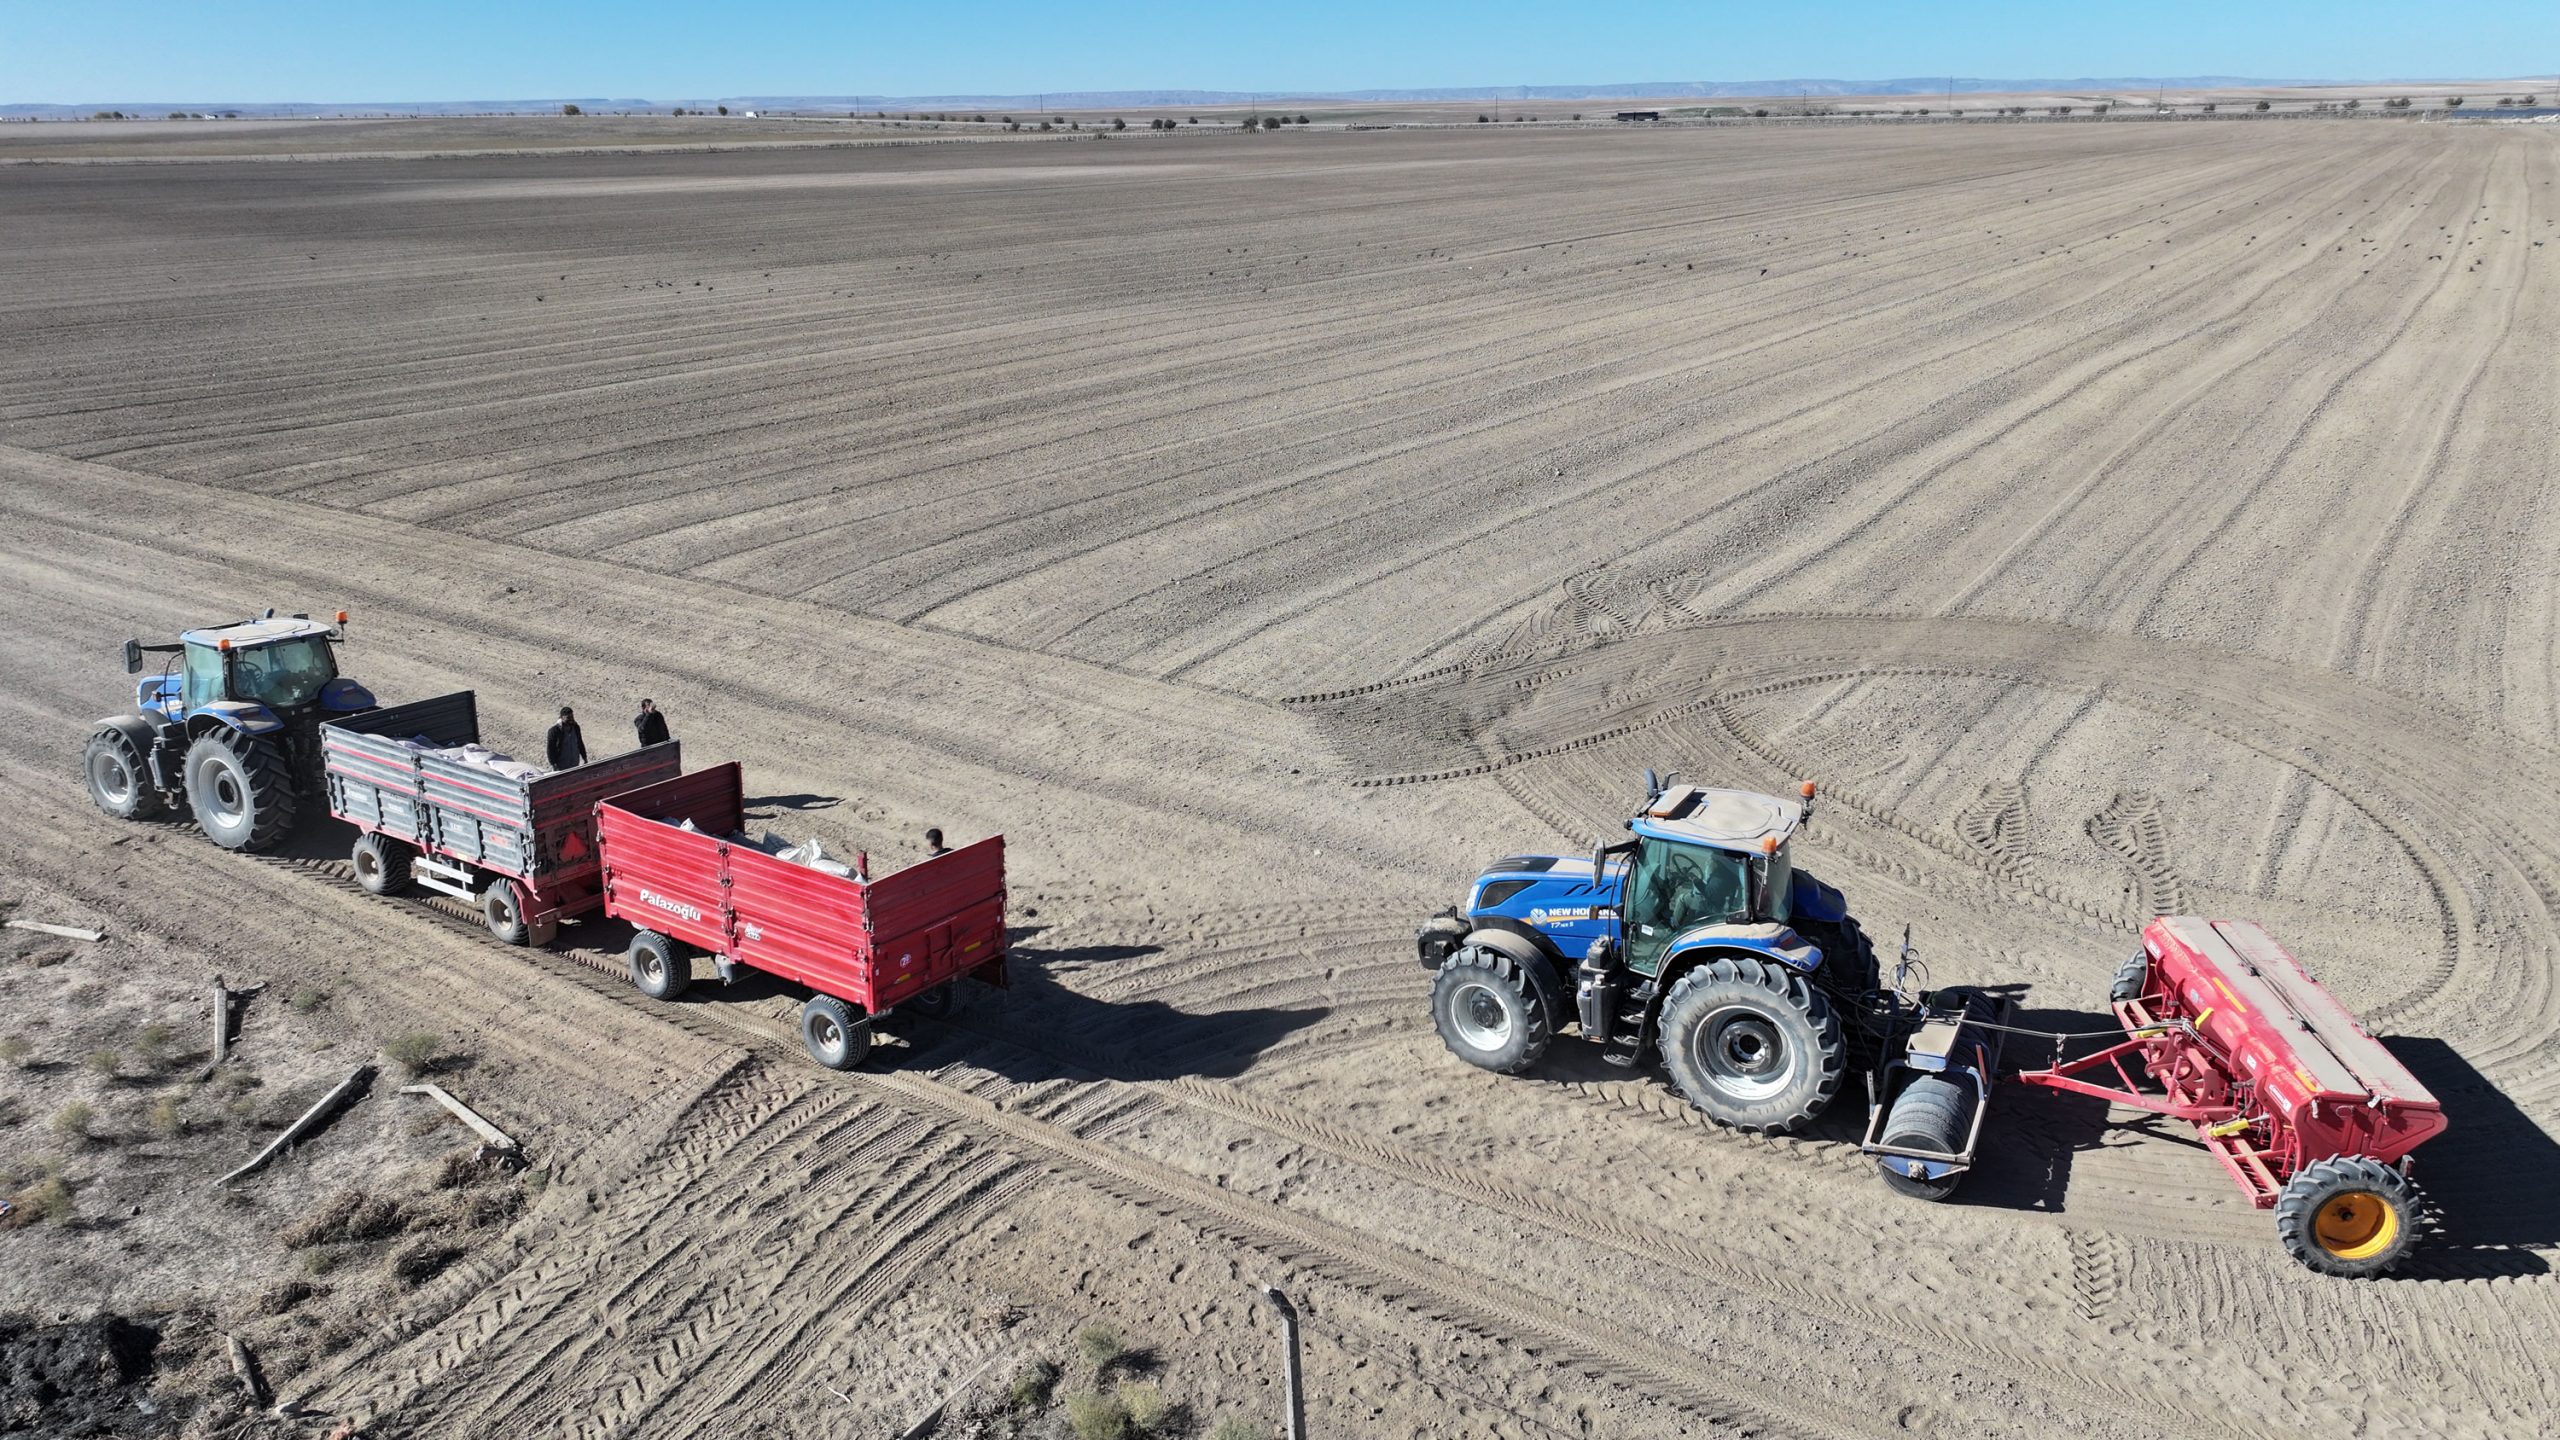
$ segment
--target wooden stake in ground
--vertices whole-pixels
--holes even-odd
[[[235,1335],[226,1335],[231,1366],[253,1408],[266,1409],[272,1397],[248,1347]]]
[[[436,1084],[416,1084],[402,1087],[401,1094],[424,1094],[436,1100],[461,1119],[483,1138],[485,1147],[511,1157],[521,1155],[521,1145]]]
[[[95,942],[105,939],[103,932],[87,929],[34,921],[12,919],[5,922],[6,928],[33,931],[68,939]]]
[[[360,1066],[248,1162],[218,1179],[216,1185],[224,1185],[263,1166],[275,1155],[314,1127],[374,1073],[372,1065]]]
[[[222,977],[218,974],[213,977],[212,1009],[214,1028],[214,1039],[211,1059],[200,1079],[209,1079],[216,1068],[227,1058],[231,1031],[230,1018],[231,993],[226,987]]]

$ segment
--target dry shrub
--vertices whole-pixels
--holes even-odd
[[[79,1141],[91,1138],[91,1126],[94,1120],[94,1111],[88,1103],[75,1101],[61,1107],[52,1117],[51,1127],[56,1135],[64,1140]]]
[[[1098,1370],[1105,1369],[1128,1353],[1128,1346],[1122,1334],[1113,1326],[1103,1323],[1087,1325],[1076,1337],[1077,1347],[1088,1363]]]
[[[1131,1425],[1141,1434],[1153,1434],[1170,1419],[1173,1408],[1156,1384],[1144,1382],[1124,1381],[1115,1388],[1114,1395],[1127,1415]]]
[[[433,1031],[418,1030],[400,1033],[386,1040],[382,1047],[382,1053],[409,1074],[414,1075],[424,1072],[439,1058],[443,1047],[442,1037]]]
[[[1060,1372],[1056,1365],[1044,1359],[1034,1359],[1015,1373],[1008,1387],[1007,1407],[1014,1412],[1036,1412],[1048,1406]]]
[[[165,1056],[175,1037],[175,1028],[167,1021],[154,1021],[144,1026],[136,1036],[136,1048],[147,1062],[156,1066]]]
[[[188,1122],[182,1103],[176,1095],[162,1097],[155,1102],[148,1113],[147,1123],[153,1133],[166,1138],[176,1138],[187,1133]]]
[[[23,954],[20,958],[22,965],[31,968],[45,968],[62,964],[72,957],[73,952],[68,946],[39,946]]]
[[[440,1274],[465,1254],[462,1248],[422,1239],[413,1243],[394,1255],[391,1264],[392,1274],[405,1284],[413,1286],[422,1284]]]
[[[121,1063],[119,1053],[111,1047],[102,1047],[89,1053],[84,1062],[88,1069],[102,1076],[113,1078],[118,1073]]]
[[[288,1248],[303,1249],[321,1245],[370,1241],[398,1234],[408,1225],[409,1217],[397,1200],[350,1189],[335,1193],[296,1223],[285,1228],[278,1236]]]
[[[476,1185],[501,1173],[503,1169],[498,1162],[483,1156],[477,1148],[450,1150],[438,1162],[433,1184],[440,1189],[460,1189]]]
[[[254,1312],[261,1316],[272,1317],[287,1313],[310,1299],[326,1297],[330,1292],[326,1287],[317,1286],[298,1279],[289,1279],[270,1286],[259,1294],[253,1302]]]
[[[1209,1440],[1271,1440],[1271,1432],[1268,1427],[1236,1416],[1222,1418],[1209,1433]]]
[[[1117,1397],[1088,1392],[1070,1396],[1066,1403],[1066,1413],[1070,1430],[1077,1440],[1130,1440],[1131,1423],[1128,1411]]]
[[[299,1014],[308,1014],[320,1008],[328,1000],[328,992],[315,987],[304,986],[295,990],[288,1003],[293,1011]]]
[[[34,1045],[21,1035],[13,1033],[0,1037],[0,1063],[6,1063],[12,1066],[23,1067],[32,1055]]]
[[[0,1229],[13,1229],[36,1224],[44,1220],[67,1218],[76,1207],[76,1195],[67,1180],[58,1171],[25,1186],[11,1196],[9,1213],[0,1216]]]
[[[461,1218],[472,1227],[485,1227],[503,1224],[513,1220],[524,1208],[526,1202],[522,1190],[512,1187],[474,1192],[462,1203]]]

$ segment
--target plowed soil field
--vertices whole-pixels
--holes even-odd
[[[109,934],[6,976],[21,1096],[0,1106],[0,1155],[85,1197],[67,1217],[0,1232],[16,1310],[194,1316],[267,1347],[285,1400],[376,1435],[892,1435],[982,1364],[991,1386],[1095,1320],[1117,1327],[1194,1424],[1276,1414],[1276,1339],[1254,1286],[1284,1285],[1305,1307],[1313,1434],[1408,1437],[2529,1435],[2560,1415],[2560,449],[2560,154],[2548,129],[2370,120],[1169,135],[718,153],[0,167],[1,903]],[[1945,1207],[1889,1195],[1855,1149],[1864,1107],[1844,1102],[1801,1137],[1743,1137],[1571,1038],[1519,1080],[1461,1066],[1435,1037],[1410,933],[1495,854],[1583,848],[1630,812],[1645,765],[1752,789],[1825,782],[1802,853],[1884,943],[1908,926],[1936,981],[2024,982],[2035,1023],[2084,1030],[2143,920],[2178,911],[2261,918],[2443,1097],[2453,1128],[2419,1156],[2447,1229],[2393,1282],[2343,1283],[2298,1268],[2188,1131],[2014,1087],[1996,1098],[1982,1168]],[[924,827],[1008,837],[1017,985],[895,1032],[860,1072],[823,1072],[798,1054],[792,997],[751,985],[652,1004],[621,977],[621,926],[573,924],[545,951],[503,948],[448,906],[362,894],[326,821],[262,859],[96,813],[78,775],[88,725],[130,698],[117,647],[265,606],[356,615],[342,663],[386,698],[475,688],[495,743],[526,754],[564,702],[601,750],[647,694],[699,764],[743,760],[760,825],[906,864]],[[406,1270],[353,1245],[327,1291],[274,1308],[290,1228],[356,1165],[413,1165],[417,1133],[355,1115],[188,1225],[154,1226],[265,1139],[214,1111],[191,1141],[139,1118],[193,1080],[79,1066],[107,1009],[198,1031],[208,971],[260,980],[235,1064],[326,1078],[403,1031],[440,1037],[448,1087],[526,1138],[544,1178]],[[84,1139],[46,1117],[81,1094],[100,1112]],[[224,1384],[210,1359],[160,1389]]]

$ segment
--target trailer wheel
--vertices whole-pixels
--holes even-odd
[[[849,1070],[860,1064],[870,1051],[873,1038],[870,1020],[857,1006],[836,997],[820,995],[803,1004],[801,1026],[804,1043],[811,1057],[824,1067],[837,1070]]]
[[[205,835],[223,848],[251,852],[269,850],[291,830],[296,818],[296,799],[290,766],[272,740],[215,730],[200,737],[189,747],[183,765],[186,790],[195,819]]]
[[[1828,998],[1793,969],[1765,961],[1727,956],[1710,960],[1683,974],[1662,1006],[1658,1047],[1678,1091],[1717,1123],[1760,1134],[1790,1133],[1810,1122],[1832,1100],[1847,1066],[1847,1045]]]
[[[526,945],[533,942],[526,918],[528,899],[520,882],[504,876],[492,877],[481,896],[481,906],[484,922],[494,937],[508,945]]]
[[[2279,1237],[2291,1257],[2319,1273],[2350,1278],[2372,1277],[2388,1272],[2404,1258],[2425,1226],[2423,1199],[2417,1185],[2396,1169],[2369,1156],[2334,1157],[2303,1166],[2279,1193],[2274,1213]]]
[[[1887,1146],[1926,1150],[1944,1154],[1960,1152],[1968,1131],[1970,1094],[1965,1087],[1939,1076],[1922,1076],[1903,1089],[1888,1113],[1880,1139]],[[1962,1172],[1933,1179],[1900,1174],[1879,1157],[1879,1174],[1889,1188],[1902,1194],[1933,1201],[1946,1199],[1957,1188]]]
[[[1442,964],[1434,983],[1432,1009],[1435,1027],[1450,1052],[1473,1065],[1499,1074],[1518,1075],[1541,1058],[1552,1038],[1558,1001],[1531,964],[1485,944],[1469,944],[1452,953]]]
[[[412,864],[416,851],[406,844],[373,831],[359,836],[351,850],[351,867],[358,884],[369,893],[379,896],[397,895],[408,889],[413,879]]]
[[[2147,952],[2137,951],[2118,968],[2110,988],[2109,998],[2111,1003],[2121,1003],[2138,999],[2146,988],[2150,966]]]
[[[682,995],[691,983],[690,960],[669,937],[653,931],[639,930],[633,937],[626,951],[626,958],[636,989],[656,1000],[672,1000]]]
[[[900,1008],[930,1019],[940,1019],[949,1015],[956,1001],[956,986],[954,982],[945,981],[909,998]]]
[[[113,817],[139,820],[155,818],[165,807],[161,793],[147,775],[144,759],[135,743],[123,731],[110,727],[99,730],[89,739],[84,756],[84,770],[90,795],[100,810]]]

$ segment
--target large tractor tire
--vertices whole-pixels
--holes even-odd
[[[2279,1238],[2292,1258],[2319,1273],[2350,1278],[2378,1277],[2396,1266],[2420,1238],[2428,1223],[2423,1198],[2417,1186],[2397,1169],[2367,1156],[2324,1159],[2302,1167],[2279,1194],[2274,1212]]]
[[[1854,916],[1844,916],[1841,920],[1800,927],[1802,932],[1822,949],[1824,959],[1816,978],[1822,987],[1845,1004],[1863,1007],[1868,997],[1882,988],[1880,962],[1870,939]]]
[[[1661,1006],[1659,1052],[1675,1086],[1691,1103],[1719,1124],[1760,1134],[1790,1133],[1810,1122],[1833,1099],[1847,1066],[1847,1044],[1828,998],[1801,974],[1777,962],[1729,956],[1710,960],[1683,974]]]
[[[406,892],[413,880],[413,863],[417,853],[413,847],[402,841],[374,832],[365,832],[355,841],[351,851],[351,869],[358,884],[369,893],[379,896],[392,896]]]
[[[641,930],[635,933],[627,949],[626,960],[636,988],[644,995],[660,1000],[675,1000],[686,991],[692,978],[690,958],[683,948],[666,936],[655,931]]]
[[[1947,1154],[1960,1152],[1970,1127],[1972,1096],[1966,1087],[1940,1076],[1924,1076],[1911,1082],[1896,1099],[1887,1115],[1880,1139],[1884,1145]],[[1879,1162],[1879,1173],[1888,1187],[1901,1194],[1932,1201],[1945,1200],[1958,1186],[1962,1172],[1933,1179],[1902,1174]]]
[[[1466,1062],[1499,1074],[1514,1075],[1524,1072],[1543,1055],[1553,1036],[1562,1003],[1542,962],[1524,960],[1489,945],[1469,942],[1443,961],[1434,983],[1432,1007],[1435,1026],[1448,1049]]]
[[[89,739],[84,755],[84,773],[91,798],[102,812],[118,818],[141,820],[155,818],[166,808],[159,789],[150,776],[144,756],[131,738],[120,729],[110,727],[99,730]]]
[[[854,1069],[869,1054],[874,1039],[870,1017],[848,1001],[820,994],[803,1005],[801,1027],[805,1047],[813,1059],[823,1066],[839,1071]]]
[[[186,790],[196,822],[208,838],[227,849],[254,852],[270,849],[292,831],[299,806],[289,764],[281,749],[268,739],[215,730],[198,738],[188,749],[183,766]]]

